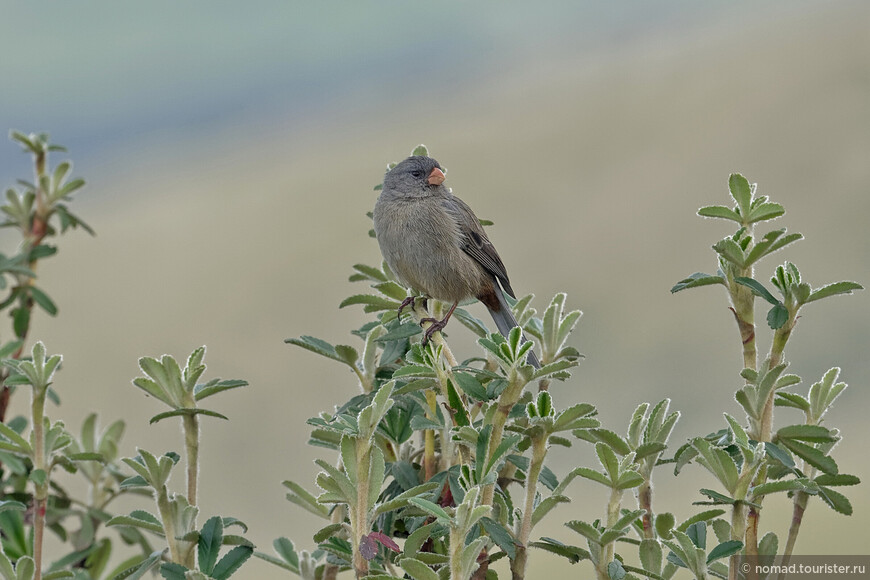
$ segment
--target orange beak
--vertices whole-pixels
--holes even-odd
[[[440,185],[444,182],[445,178],[444,174],[440,169],[436,167],[430,173],[428,177],[428,184],[437,186]]]

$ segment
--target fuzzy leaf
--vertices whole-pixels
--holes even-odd
[[[719,559],[735,554],[743,548],[743,542],[736,540],[731,540],[719,544],[711,550],[707,557],[707,564],[711,563]]]
[[[856,290],[862,290],[863,286],[855,282],[847,281],[842,281],[827,285],[812,291],[805,302],[807,303],[822,299],[831,296],[843,294],[850,294]]]
[[[741,217],[732,209],[722,206],[707,206],[700,208],[697,212],[698,215],[704,217],[726,219],[741,223]]]
[[[832,458],[816,448],[792,439],[784,439],[779,441],[780,444],[788,449],[793,453],[803,459],[809,464],[819,469],[827,474],[834,475],[838,474],[838,468],[836,463]]]
[[[745,277],[737,277],[734,281],[751,289],[753,294],[762,298],[771,304],[776,305],[780,304],[780,301],[775,298],[762,284],[753,278]]]

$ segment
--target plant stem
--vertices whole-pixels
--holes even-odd
[[[527,548],[533,524],[532,519],[539,478],[547,452],[547,445],[548,435],[544,433],[532,439],[532,455],[528,473],[526,479],[526,494],[522,521],[517,539],[516,556],[511,563],[512,580],[522,580],[525,576],[527,561]]]
[[[370,486],[375,482],[369,482],[369,474],[371,462],[371,449],[367,442],[356,439],[356,446],[357,466],[344,466],[348,469],[355,468],[357,482],[356,505],[352,507],[351,514],[353,557],[353,566],[357,578],[361,578],[368,574],[369,570],[368,562],[363,556],[360,550],[360,545],[363,536],[369,532],[368,511],[368,499]]]
[[[45,201],[46,194],[42,189],[42,178],[45,174],[47,161],[47,151],[34,154],[35,178],[36,193],[35,191],[36,210],[33,215],[29,227],[21,224],[22,244],[22,250],[23,254],[29,254],[30,250],[40,244],[48,233],[47,222],[48,211]],[[4,369],[0,374],[0,422],[5,422],[5,418],[11,397],[11,392],[5,382],[9,375],[8,370]],[[20,348],[13,354],[11,358],[18,360],[22,355],[29,325],[28,323],[23,335],[19,337],[23,343]],[[16,278],[18,286],[27,286],[32,284],[32,278],[18,274]],[[28,267],[32,272],[36,272],[37,266],[37,260],[29,260]],[[32,299],[22,306],[32,312],[33,308]]]
[[[607,570],[608,564],[614,559],[615,547],[615,540],[601,546],[601,556],[596,568],[599,580],[611,580]],[[607,527],[610,528],[616,523],[619,518],[623,491],[615,488],[611,488],[611,493],[607,508]]]
[[[792,520],[789,529],[788,537],[784,553],[784,564],[788,564],[788,559],[792,555],[796,541],[801,525],[804,513],[808,504],[809,494],[802,491],[795,492],[793,503],[793,511]]]
[[[187,458],[187,499],[191,506],[197,506],[198,470],[199,434],[198,416],[193,414],[183,416],[183,429],[184,433]]]
[[[451,526],[449,536],[450,556],[449,560],[450,572],[450,580],[463,580],[462,575],[461,557],[465,540],[464,536],[458,528]]]
[[[32,397],[31,412],[34,439],[33,454],[33,465],[34,471],[39,470],[43,472],[43,482],[35,483],[34,498],[34,526],[33,555],[35,567],[34,580],[40,580],[42,576],[42,556],[48,492],[48,472],[46,468],[44,422],[44,410],[46,391],[46,387],[40,388],[34,385]]]
[[[732,311],[736,320],[741,339],[743,351],[743,362],[744,368],[757,369],[757,357],[756,336],[754,318],[754,296],[748,288],[732,282],[732,290],[731,297],[733,306]],[[751,270],[741,275],[752,277]]]
[[[172,510],[166,487],[164,485],[156,494],[156,501],[163,527],[170,554],[171,561],[178,564],[185,565],[183,557],[179,549],[178,543],[176,539],[177,534],[175,528],[175,522],[173,517]]]
[[[492,420],[492,430],[487,453],[487,461],[491,458],[501,442],[504,432],[504,428],[513,407],[519,399],[525,386],[525,384],[515,369],[510,372],[508,379],[509,383],[498,399],[497,408]],[[490,484],[484,487],[482,505],[491,505],[494,497],[494,484]]]
[[[746,531],[746,505],[742,502],[737,502],[732,507],[731,530],[731,539],[736,540],[743,541]],[[729,580],[736,580],[738,572],[737,559],[736,554],[730,557],[729,570]]]
[[[789,315],[788,319],[784,325],[775,331],[771,345],[769,357],[769,368],[773,368],[781,363],[785,347],[796,322],[796,309],[789,308]],[[760,441],[767,442],[771,441],[771,437],[773,422],[773,415],[775,396],[775,388],[770,393],[764,407],[761,420]]]
[[[424,441],[424,454],[423,461],[425,482],[430,480],[437,472],[435,452],[435,429],[427,429],[423,431]],[[437,421],[437,394],[431,389],[426,389],[425,394],[428,406],[428,418],[433,421]]]
[[[758,557],[758,527],[760,514],[757,508],[750,506],[748,510],[747,527],[745,533],[744,550],[747,557]]]
[[[639,508],[645,510],[642,520],[643,530],[643,537],[651,539],[655,537],[655,533],[653,527],[652,496],[652,486],[650,474],[643,473],[645,479],[638,489],[638,504]]]
[[[487,452],[487,457],[482,460],[489,461],[500,443],[504,433],[504,428],[511,410],[515,401],[511,402],[503,402],[500,398],[496,412],[493,418],[491,435]],[[481,505],[492,505],[494,497],[494,483],[490,483],[484,487]],[[502,398],[511,389],[511,385],[502,394]],[[482,458],[477,458],[478,462]]]
[[[347,510],[347,506],[344,504],[338,504],[334,508],[330,517],[330,522],[333,524],[339,524],[343,523]],[[336,580],[340,569],[338,565],[327,562],[324,566],[322,580]]]

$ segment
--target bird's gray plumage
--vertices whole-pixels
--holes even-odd
[[[470,207],[442,184],[443,174],[437,160],[423,156],[412,156],[402,161],[386,174],[381,192],[373,211],[374,229],[384,258],[391,270],[403,284],[432,298],[454,304],[476,297],[487,306],[499,331],[506,336],[517,324],[501,290],[515,298],[504,264]],[[530,352],[529,362],[540,367],[534,353]]]

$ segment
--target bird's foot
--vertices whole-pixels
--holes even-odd
[[[422,342],[422,346],[426,346],[434,333],[439,332],[446,327],[450,315],[441,320],[434,318],[424,318],[420,320],[420,326],[427,322],[432,323],[424,332]]]
[[[416,297],[410,296],[404,299],[398,308],[397,319],[400,319],[404,308],[410,305],[413,307],[414,302]]]

